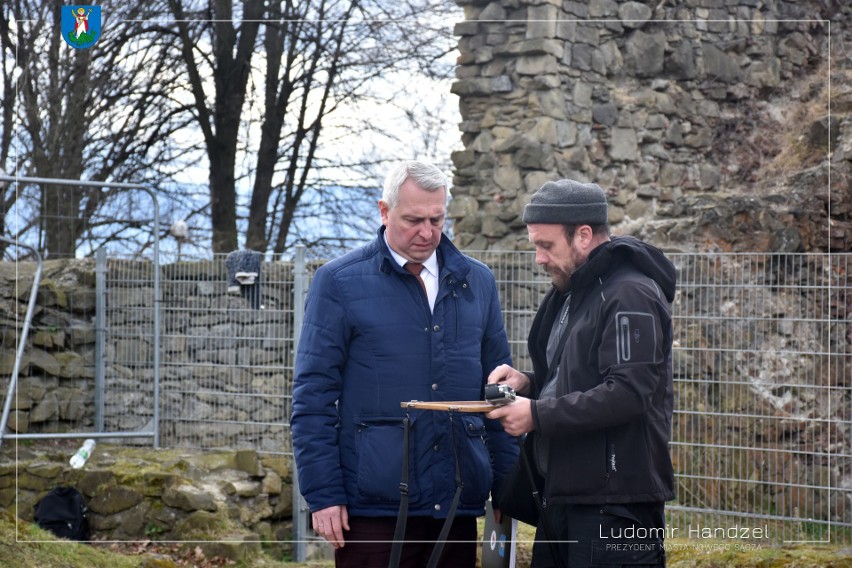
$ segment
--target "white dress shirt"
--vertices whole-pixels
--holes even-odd
[[[430,311],[433,311],[438,291],[439,279],[438,281],[439,273],[437,254],[434,250],[432,254],[428,259],[423,262],[423,268],[420,274],[425,286],[429,303]],[[385,241],[395,261],[402,267],[409,261],[394,251],[387,241],[387,236],[384,234]]]

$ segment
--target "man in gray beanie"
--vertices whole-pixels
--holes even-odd
[[[523,219],[526,224],[558,224],[565,225],[588,224],[594,226],[608,224],[606,196],[601,188],[595,184],[585,184],[570,180],[561,180],[554,182],[547,182],[535,193],[524,211]]]
[[[668,449],[673,409],[671,304],[675,291],[676,269],[660,250],[632,237],[609,237],[606,194],[598,185],[564,180],[545,183],[525,208],[523,218],[539,264],[551,275],[553,285],[545,296],[531,326],[527,343],[533,370],[524,373],[504,364],[489,374],[488,383],[505,383],[522,396],[486,415],[500,420],[509,435],[527,436],[524,445],[544,503],[533,549],[532,567],[567,566],[573,568],[595,564],[665,566],[663,539],[665,532],[664,502],[674,498],[673,467]],[[511,515],[508,500],[500,500],[501,510]]]

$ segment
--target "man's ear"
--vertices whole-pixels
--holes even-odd
[[[379,200],[378,204],[382,223],[385,227],[388,223],[388,218],[389,208],[387,204],[384,200]]]
[[[588,250],[591,246],[594,236],[591,226],[587,225],[580,225],[575,231],[574,238],[578,247],[582,250]]]

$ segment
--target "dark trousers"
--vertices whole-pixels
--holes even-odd
[[[397,518],[385,517],[377,518],[365,517],[349,517],[350,531],[344,532],[345,546],[335,550],[335,567],[340,568],[388,568]],[[400,568],[426,568],[445,520],[428,517],[408,517],[400,564]],[[438,567],[443,568],[473,568],[476,563],[477,539],[476,519],[472,517],[457,517],[452,524]]]
[[[665,567],[665,552],[663,546],[665,527],[664,503],[631,503],[631,504],[585,505],[548,504],[545,513],[555,534],[551,535],[562,563],[566,568],[640,566],[651,567]],[[536,533],[531,567],[536,568],[548,568],[556,566],[553,560],[550,543],[546,542],[541,523],[539,523]]]

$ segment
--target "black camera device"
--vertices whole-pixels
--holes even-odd
[[[485,400],[492,405],[499,406],[510,403],[515,400],[515,392],[513,388],[505,384],[489,384],[485,386],[484,393]]]

